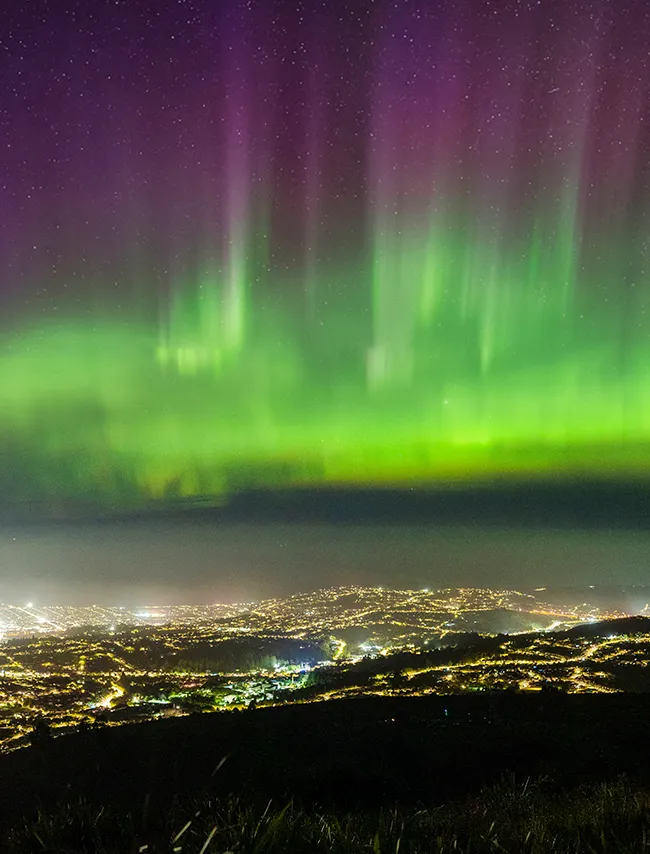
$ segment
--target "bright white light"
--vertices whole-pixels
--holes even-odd
[[[28,602],[26,605],[27,608],[32,609],[34,606],[32,602]]]

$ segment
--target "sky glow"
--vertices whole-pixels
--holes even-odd
[[[150,499],[219,495],[258,485],[442,484],[511,478],[644,477],[650,460],[650,11],[630,0],[515,2],[288,2],[66,4],[64,12],[40,1],[14,7],[4,39],[5,92],[0,119],[5,144],[0,189],[0,490],[9,503],[54,502],[69,498],[126,508]]]

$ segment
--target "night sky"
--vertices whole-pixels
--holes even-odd
[[[215,496],[222,502],[243,491],[268,487],[440,487],[508,480],[561,484],[583,479],[628,482],[646,478],[650,459],[650,7],[639,0],[352,0],[178,0],[29,0],[5,0],[0,27],[0,503],[6,511],[65,516],[72,505],[127,513],[155,503]],[[4,547],[17,564],[10,525]]]
[[[646,585],[636,598],[633,591],[628,594],[629,607],[642,608],[648,601],[648,555],[650,551],[650,531],[630,531],[542,529],[522,526],[412,525],[233,524],[214,526],[173,521],[165,522],[32,527],[15,526],[10,530],[0,530],[0,602],[47,604],[98,604],[135,606],[186,603],[239,602],[306,592],[325,586],[358,584],[412,589],[473,586],[527,590],[540,586],[583,588],[584,597],[575,601],[594,601],[587,586]]]

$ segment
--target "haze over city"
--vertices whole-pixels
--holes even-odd
[[[0,602],[73,605],[94,603],[108,605],[178,604],[250,601],[340,584],[400,587],[486,586],[528,589],[541,586],[640,585],[646,583],[650,533],[644,530],[587,530],[458,526],[283,524],[204,524],[173,522],[4,527],[0,534]]]

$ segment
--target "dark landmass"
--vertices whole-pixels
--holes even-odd
[[[220,795],[245,795],[252,804],[273,798],[344,809],[377,808],[395,803],[426,805],[471,793],[512,773],[518,779],[545,776],[558,788],[607,779],[623,773],[639,783],[650,783],[647,755],[650,748],[650,695],[503,694],[499,695],[404,698],[372,698],[203,715],[84,732],[0,756],[0,825],[83,798],[91,804],[132,809],[146,801],[152,813],[164,812],[176,798],[210,792]]]
[[[580,637],[587,638],[602,637],[610,635],[625,635],[650,634],[650,618],[638,615],[628,617],[596,622],[588,624],[584,624],[556,633],[558,638],[567,637]]]

